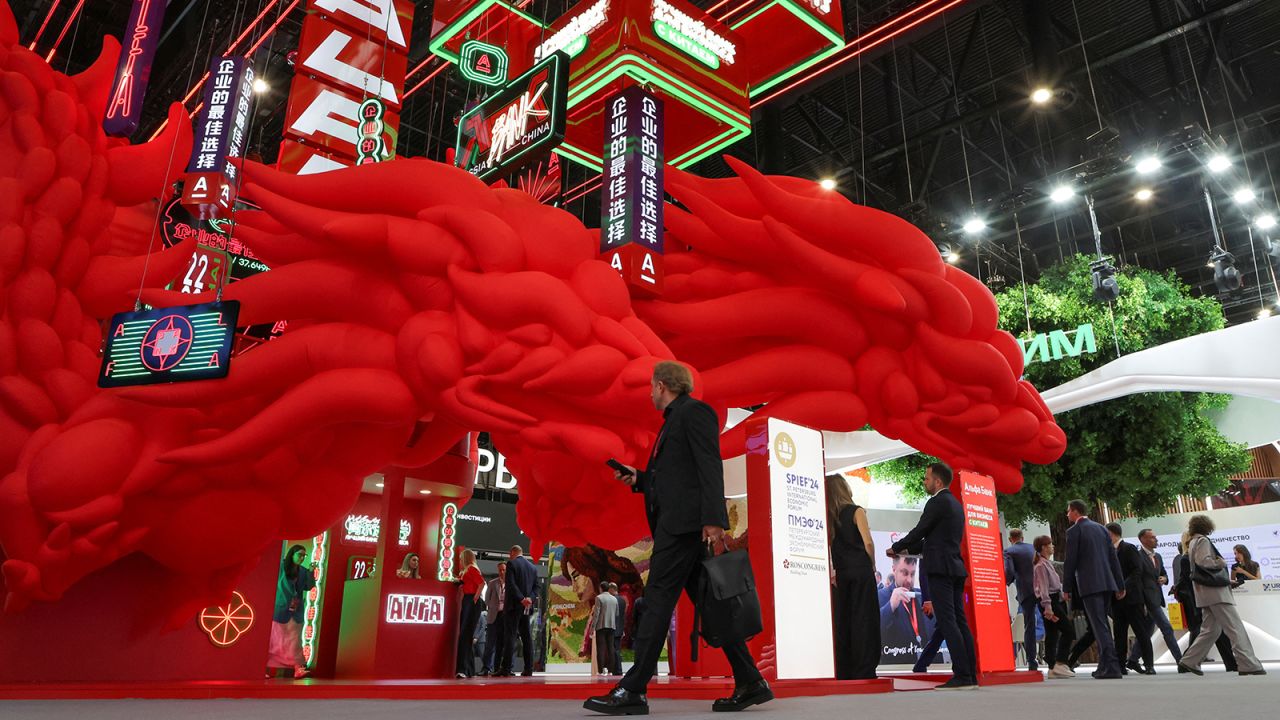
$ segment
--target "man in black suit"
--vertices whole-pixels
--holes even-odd
[[[531,676],[533,671],[533,645],[531,635],[530,622],[536,588],[536,569],[530,561],[524,557],[522,548],[517,545],[510,549],[506,577],[506,595],[503,608],[504,640],[501,665],[496,675],[511,677],[516,637],[520,638],[523,660],[522,676]]]
[[[1146,611],[1145,634],[1150,638],[1158,626],[1166,645],[1176,661],[1180,661],[1182,653],[1166,613],[1163,586],[1169,585],[1169,577],[1161,554],[1155,550],[1159,540],[1150,528],[1140,531],[1138,538],[1143,559],[1143,595]],[[1135,669],[1139,650],[1136,644],[1130,651],[1127,666],[1131,669]]]
[[[681,590],[694,600],[706,546],[719,544],[728,525],[719,442],[720,421],[710,406],[690,396],[694,384],[689,370],[679,363],[664,361],[656,364],[651,383],[651,399],[656,408],[666,417],[644,471],[626,467],[614,475],[645,496],[646,513],[654,541],[645,593],[646,609],[635,630],[635,661],[618,685],[607,695],[589,698],[584,704],[585,709],[612,715],[648,714],[646,688],[655,670]],[[759,672],[744,640],[724,645],[723,649],[734,672],[735,686],[732,696],[714,701],[713,711],[735,711],[773,699],[772,691]]]
[[[1072,596],[1078,597],[1088,619],[1089,629],[1098,645],[1099,663],[1093,677],[1100,679],[1112,679],[1124,677],[1109,624],[1112,599],[1124,599],[1124,577],[1109,533],[1104,527],[1088,518],[1086,502],[1077,499],[1070,501],[1067,511],[1068,520],[1072,523],[1067,532],[1067,551],[1064,573],[1064,599],[1069,603]]]
[[[1128,653],[1128,629],[1133,629],[1137,646],[1140,650],[1143,666],[1134,668],[1139,674],[1154,675],[1152,642],[1147,630],[1143,584],[1143,565],[1149,566],[1142,557],[1136,546],[1122,540],[1123,530],[1119,524],[1113,522],[1106,526],[1111,536],[1124,579],[1125,596],[1114,605],[1114,639],[1118,657],[1125,657]]]
[[[621,645],[626,623],[627,603],[625,596],[621,595],[617,583],[610,583],[609,593],[616,598],[618,607],[616,619],[616,629],[613,640],[613,652],[612,656],[613,664],[609,671],[611,675],[622,675]]]
[[[964,537],[965,523],[962,507],[948,489],[952,479],[951,469],[943,463],[932,463],[926,471],[924,484],[931,497],[925,506],[917,526],[891,546],[887,552],[891,557],[903,552],[924,555],[923,566],[927,577],[936,625],[946,642],[951,654],[953,677],[936,689],[972,689],[977,687],[976,664],[973,639],[965,617],[963,604],[964,580],[968,574],[960,549]]]

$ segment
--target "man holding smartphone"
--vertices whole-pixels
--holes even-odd
[[[646,513],[654,542],[645,594],[646,611],[635,629],[635,663],[610,694],[590,698],[583,703],[586,709],[610,715],[648,714],[646,688],[656,671],[657,664],[680,593],[685,590],[696,603],[695,592],[708,543],[718,548],[728,526],[719,443],[720,422],[711,406],[689,396],[694,387],[689,369],[677,362],[664,361],[656,364],[651,383],[651,398],[656,409],[663,412],[665,420],[652,449],[646,469],[642,470],[611,462],[616,478],[645,496]],[[744,640],[722,647],[734,671],[735,687],[732,696],[714,701],[712,711],[736,711],[773,699],[773,693],[760,674]]]

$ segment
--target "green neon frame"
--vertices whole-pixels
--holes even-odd
[[[751,134],[750,118],[710,96],[698,91],[679,78],[654,65],[641,56],[627,52],[616,58],[604,67],[585,78],[572,79],[568,104],[570,109],[590,98],[596,92],[622,76],[630,76],[639,82],[653,84],[671,96],[700,112],[729,126],[717,135],[666,162],[678,168],[684,168]],[[560,155],[597,171],[603,168],[602,151],[594,152],[574,145],[566,139],[557,150]]]
[[[475,7],[441,30],[429,43],[430,52],[450,62],[459,64],[459,55],[444,46],[453,39],[480,16],[494,6],[501,6],[514,15],[527,21],[537,29],[541,30],[545,28],[540,20],[521,10],[505,0],[482,0]]]
[[[459,117],[458,134],[455,146],[455,159],[463,158],[464,132],[468,118],[486,110],[486,104],[500,97],[511,87],[526,81],[532,76],[546,69],[550,69],[549,76],[551,83],[547,106],[552,114],[548,122],[553,129],[545,138],[524,146],[516,152],[506,157],[502,164],[486,173],[476,176],[487,183],[492,177],[518,169],[523,163],[519,161],[530,153],[543,150],[558,135],[564,135],[568,113],[568,105],[560,118],[555,116],[557,107],[556,98],[563,93],[568,82],[568,56],[562,51],[557,51],[535,65],[519,77],[507,84],[504,89],[491,96],[468,112]],[[493,101],[492,106],[500,105]],[[470,168],[462,167],[469,172]]]
[[[477,40],[466,40],[460,47],[460,60],[458,64],[459,72],[464,78],[492,88],[503,85],[508,81],[509,58],[504,48],[485,42]],[[492,55],[495,60],[495,71],[490,75],[484,75],[473,70],[469,62],[460,62],[474,51]]]
[[[829,45],[801,63],[783,70],[761,83],[750,88],[748,93],[752,98],[787,80],[840,51],[845,45],[844,37],[838,32],[821,22],[811,11],[792,0],[773,0],[730,27],[736,30],[775,6],[780,6],[803,21],[829,41]]]

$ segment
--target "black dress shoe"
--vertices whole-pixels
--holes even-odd
[[[962,678],[954,676],[946,682],[934,687],[935,690],[941,690],[945,691],[954,690],[973,690],[978,688],[978,684],[976,680],[966,678]]]
[[[620,687],[615,687],[609,694],[588,698],[583,705],[584,709],[608,715],[648,715],[648,708],[646,695],[632,692]]]
[[[767,682],[763,678],[755,682],[744,686],[736,687],[733,693],[730,697],[715,700],[711,709],[715,712],[733,712],[740,711],[750,706],[764,703],[774,699],[774,695]]]
[[[1137,661],[1128,661],[1125,665],[1126,668],[1133,671],[1141,673],[1142,670]]]
[[[1139,674],[1148,675],[1156,675],[1157,673],[1155,669],[1150,667],[1138,670]]]

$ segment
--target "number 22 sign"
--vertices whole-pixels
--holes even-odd
[[[208,291],[216,291],[220,285],[224,274],[224,258],[223,253],[210,251],[207,247],[198,247],[192,254],[185,273],[178,289],[183,293],[200,293]]]

